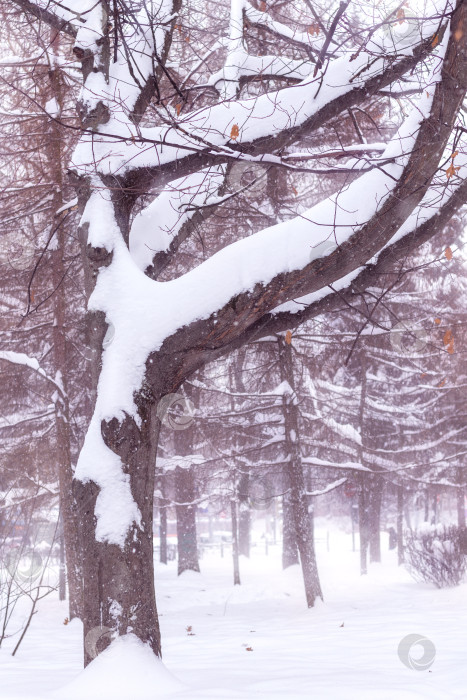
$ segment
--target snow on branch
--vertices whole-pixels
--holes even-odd
[[[112,264],[100,272],[95,289],[89,303],[91,309],[102,311],[115,328],[115,339],[104,355],[104,360],[121,363],[128,380],[123,391],[112,383],[107,392],[107,407],[102,417],[114,415],[112,405],[134,415],[133,393],[141,384],[146,360],[150,352],[159,349],[164,341],[181,328],[201,319],[206,319],[227,305],[230,300],[243,293],[248,294],[258,285],[267,286],[280,276],[303,270],[322,257],[328,258],[363,229],[383,209],[398,185],[412,157],[412,152],[421,128],[429,123],[435,83],[440,79],[438,72],[430,78],[430,87],[388,145],[383,155],[393,161],[383,169],[364,175],[339,192],[295,219],[272,226],[226,247],[194,269],[176,279],[163,283],[156,283],[144,276],[134,263],[117,227],[110,198],[98,190],[91,196],[82,219],[89,223],[88,243],[93,246],[104,247],[113,254]],[[310,276],[309,283],[320,289],[323,285],[320,275]],[[362,252],[364,256],[369,255],[384,242],[368,242],[368,252]],[[391,226],[398,221],[397,212],[390,210],[386,214]],[[406,218],[406,212],[400,212],[400,222]],[[359,260],[353,260],[353,269],[359,267]],[[290,294],[290,285],[284,295]],[[135,368],[128,374],[128,367]],[[363,256],[360,265],[367,260]],[[280,297],[276,290],[274,298]]]
[[[183,116],[173,117],[172,122],[164,126],[135,129],[130,118],[125,118],[125,110],[121,105],[132,98],[125,86],[124,80],[115,75],[101,95],[97,85],[93,100],[105,99],[110,106],[110,117],[106,124],[101,124],[97,133],[84,134],[73,155],[72,162],[77,174],[84,175],[96,172],[121,176],[141,170],[141,176],[146,184],[151,175],[160,179],[164,176],[163,167],[177,162],[178,171],[182,169],[182,161],[194,154],[204,154],[206,164],[238,158],[240,153],[261,141],[261,152],[268,152],[268,139],[297,137],[301,133],[308,133],[329,119],[334,109],[336,115],[353,104],[362,101],[366,95],[392,83],[434,50],[432,38],[439,28],[439,19],[425,20],[421,27],[421,42],[416,48],[385,43],[384,35],[372,37],[367,43],[366,50],[336,58],[315,77],[311,74],[297,85],[244,100],[228,100],[213,106],[205,107]],[[205,165],[199,158],[192,165],[186,164],[189,173]],[[122,96],[112,103],[112,95]]]
[[[14,0],[12,1],[25,12],[32,15],[40,21],[72,37],[76,37],[77,32],[81,21],[79,12],[71,10],[69,6],[73,4],[73,0],[69,0],[66,7],[62,2],[52,2],[49,0],[36,0],[33,3],[28,0]],[[84,12],[86,10],[86,0],[82,4]]]
[[[315,457],[302,457],[302,463],[310,466],[321,467],[336,469],[346,469],[355,471],[359,471],[372,472],[372,470],[368,468],[357,462],[334,462],[325,460]]]
[[[322,38],[315,38],[316,31],[301,32],[293,29],[288,26],[273,19],[269,13],[265,10],[264,12],[256,9],[247,0],[244,3],[245,16],[248,22],[254,25],[266,30],[274,35],[291,43],[313,51],[317,54],[321,51],[323,43]],[[319,28],[317,33],[319,34]]]
[[[343,477],[329,484],[323,489],[311,492],[306,492],[306,495],[313,497],[322,495],[326,494],[342,485],[347,481],[347,477]]]
[[[220,201],[216,194],[224,181],[225,169],[222,165],[172,181],[155,200],[141,211],[134,219],[130,233],[129,245],[131,254],[140,269],[144,271],[152,265],[159,271],[167,263],[190,232],[187,225],[196,215],[199,207],[205,207]]]
[[[40,367],[38,360],[23,353],[19,353],[11,351],[0,351],[0,360],[3,360],[13,364],[25,366],[32,370],[41,376],[54,386],[55,389],[63,396],[63,386],[60,382],[48,375],[44,369]]]
[[[465,60],[451,61],[457,50],[452,38],[448,46],[451,74],[448,80],[440,70],[448,36],[438,45],[428,42],[435,56],[423,96],[382,153],[387,165],[363,176],[301,216],[266,229],[226,247],[190,272],[164,283],[149,280],[134,262],[116,221],[112,193],[95,174],[95,168],[115,176],[131,169],[144,168],[145,185],[166,163],[181,162],[189,152],[203,152],[224,160],[236,153],[232,146],[249,144],[266,137],[299,132],[296,127],[320,123],[312,118],[320,112],[330,115],[329,104],[338,99],[351,103],[350,94],[358,94],[360,100],[370,84],[374,89],[393,82],[398,73],[416,64],[428,46],[412,49],[397,47],[398,55],[381,55],[381,45],[372,38],[365,51],[335,60],[317,79],[310,77],[297,86],[249,100],[228,102],[199,110],[175,125],[141,130],[141,140],[128,121],[110,116],[108,123],[100,126],[92,138],[85,136],[75,152],[75,164],[80,174],[92,175],[94,187],[81,221],[88,226],[88,245],[107,249],[108,265],[99,269],[96,285],[89,301],[89,310],[104,313],[113,340],[105,345],[95,411],[74,476],[82,481],[92,480],[101,488],[96,503],[96,538],[123,546],[132,522],[141,525],[141,515],[131,493],[130,478],[119,455],[104,443],[102,427],[112,421],[122,424],[129,416],[138,430],[142,424],[135,401],[144,383],[162,382],[156,363],[151,376],[151,354],[163,348],[178,362],[188,356],[187,347],[194,348],[204,360],[228,344],[279,304],[302,292],[317,291],[346,275],[358,274],[358,269],[379,253],[422,199],[439,164],[465,90],[461,94]],[[424,23],[424,39],[429,39],[439,24]],[[115,129],[122,140],[117,150],[111,136]],[[363,466],[349,462],[346,468],[363,470]],[[436,147],[425,142],[436,133]],[[460,82],[453,90],[452,77]],[[182,338],[178,347],[169,343]]]

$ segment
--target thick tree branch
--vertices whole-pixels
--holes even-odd
[[[467,26],[466,3],[460,0],[453,16],[451,32],[441,72],[441,79],[436,85],[429,115],[422,120],[412,152],[397,184],[369,221],[355,232],[330,255],[313,261],[302,269],[279,273],[268,282],[255,285],[254,289],[239,294],[205,320],[196,321],[182,328],[165,341],[160,351],[148,359],[147,376],[163,391],[158,363],[163,359],[173,370],[170,380],[175,385],[194,369],[214,357],[245,342],[246,338],[259,337],[274,324],[266,314],[285,301],[311,293],[328,286],[363,266],[383,249],[423,198],[437,169],[467,88],[467,37],[462,28]],[[459,198],[458,193],[449,205],[453,209]]]
[[[135,124],[139,124],[147,108],[158,89],[158,84],[166,72],[165,68],[173,38],[173,34],[176,22],[176,18],[181,8],[182,0],[173,0],[172,7],[170,28],[166,31],[163,48],[160,56],[156,54],[155,57],[157,63],[154,74],[148,78],[138,97],[131,113],[130,118]]]
[[[441,232],[452,217],[464,206],[467,199],[467,180],[465,180],[434,215],[412,231],[387,248],[380,254],[376,263],[366,267],[343,289],[337,292],[332,291],[321,299],[311,303],[302,310],[295,312],[283,312],[266,314],[263,318],[248,330],[244,342],[248,342],[280,332],[295,328],[305,322],[320,315],[341,309],[343,305],[350,305],[355,298],[355,294],[363,294],[367,288],[381,286],[381,277],[396,274],[395,265],[400,261],[415,253],[419,247]]]
[[[160,187],[172,180],[213,165],[226,162],[238,153],[259,156],[263,154],[280,152],[293,143],[317,130],[349,108],[360,104],[379,91],[395,82],[428,56],[435,47],[431,37],[418,45],[409,55],[385,57],[378,70],[368,61],[365,68],[354,76],[356,85],[349,90],[331,89],[329,100],[322,100],[320,94],[321,79],[316,78],[310,93],[311,84],[305,83],[262,96],[253,101],[237,103],[242,107],[243,121],[250,119],[254,123],[273,108],[277,110],[279,117],[286,109],[280,101],[288,90],[293,98],[293,114],[286,121],[286,125],[276,133],[261,135],[253,139],[240,135],[234,142],[229,136],[231,126],[224,129],[222,122],[225,118],[225,105],[221,104],[187,117],[179,124],[168,128],[143,131],[143,144],[148,143],[141,155],[149,154],[154,163],[140,166],[141,151],[128,155],[125,174],[117,179],[121,188],[136,198],[140,192],[146,192],[151,185]],[[207,122],[205,136],[196,141],[195,136],[203,122]],[[215,142],[210,140],[209,123],[217,125],[211,132],[222,135]],[[106,160],[96,163],[97,167],[107,168]],[[310,104],[310,94],[316,105],[314,110]],[[311,113],[309,117],[301,116],[300,112]],[[365,72],[368,76],[366,80],[360,80]],[[440,32],[439,41],[444,31]]]
[[[63,396],[63,387],[49,375],[46,372],[39,364],[36,358],[31,357],[23,353],[19,353],[12,351],[0,351],[0,361],[5,361],[20,366],[26,367],[36,373],[43,378],[54,387],[55,390],[59,392],[60,396]]]
[[[47,9],[42,8],[37,4],[28,0],[11,0],[26,14],[31,15],[52,28],[64,33],[74,38],[76,37],[78,29],[70,22],[64,19]]]

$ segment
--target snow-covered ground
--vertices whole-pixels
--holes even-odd
[[[383,564],[371,566],[367,577],[359,577],[359,552],[352,552],[351,537],[334,529],[330,535],[330,552],[323,541],[318,544],[319,565],[325,601],[312,610],[306,610],[299,567],[281,571],[279,546],[270,546],[268,557],[259,545],[252,561],[241,561],[242,586],[232,586],[231,557],[210,553],[201,560],[202,574],[188,573],[177,579],[175,562],[157,568],[157,591],[163,639],[164,668],[146,657],[131,640],[100,655],[76,681],[81,667],[81,624],[76,621],[64,626],[67,606],[50,597],[44,600],[15,659],[8,652],[8,643],[0,652],[0,699],[54,700],[142,700],[170,698],[174,700],[249,700],[328,699],[336,700],[423,699],[467,698],[467,584],[454,589],[438,590],[427,584],[416,583],[403,568],[397,568],[395,552],[389,552],[383,534]],[[432,641],[436,650],[435,662],[425,671],[411,670],[402,664],[397,652],[400,640],[416,632]],[[420,645],[412,649],[413,659],[422,653]]]

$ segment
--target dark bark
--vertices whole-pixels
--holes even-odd
[[[178,575],[187,570],[200,571],[198,555],[197,540],[196,517],[196,504],[194,504],[196,496],[194,473],[194,468],[178,468],[175,471],[175,483],[177,528],[178,550]]]
[[[165,481],[164,474],[159,470],[155,470],[159,472],[156,479],[156,492],[158,495],[159,519],[159,540],[160,544],[159,549],[159,559],[160,563],[167,564],[168,556],[167,538],[168,530],[168,511],[169,501],[165,496]]]
[[[31,15],[40,21],[48,25],[54,29],[64,33],[73,38],[75,38],[78,30],[69,22],[56,15],[49,9],[45,9],[37,4],[28,0],[13,0],[13,2],[27,14]]]
[[[305,482],[300,445],[300,435],[298,411],[293,368],[291,344],[286,343],[281,336],[278,340],[281,375],[282,381],[287,381],[293,391],[293,395],[283,394],[283,407],[286,449],[288,454],[287,470],[290,484],[290,499],[294,522],[297,547],[299,552],[304,582],[306,600],[309,608],[313,607],[317,597],[323,598],[318,573],[313,538],[310,526],[310,521],[308,509],[308,499]]]
[[[56,393],[55,405],[56,411],[55,417],[57,448],[57,458],[59,473],[60,505],[60,511],[63,517],[63,528],[65,547],[69,601],[69,618],[82,617],[83,586],[82,575],[82,552],[79,545],[77,517],[73,502],[72,491],[72,483],[73,477],[71,460],[69,414],[69,404],[67,392],[66,377],[65,301],[63,295],[54,294],[54,316],[53,339],[54,364],[60,374],[63,388],[63,394]],[[63,264],[61,262],[63,253],[63,249],[60,244],[64,244],[63,236],[59,236],[59,248],[53,255],[53,273],[54,281],[62,279]]]
[[[131,632],[150,647],[157,656],[161,655],[160,634],[154,589],[153,548],[153,508],[155,449],[160,425],[155,418],[155,412],[141,409],[141,429],[128,415],[121,423],[114,419],[102,425],[103,437],[108,447],[119,455],[130,478],[131,492],[141,514],[141,526],[133,524],[126,536],[123,547],[96,539],[95,503],[99,489],[92,481],[85,483],[74,480],[73,487],[79,514],[83,561],[84,587],[83,619],[84,627],[84,657],[86,665],[111,642],[111,635],[123,635]],[[96,638],[100,636],[100,642],[96,649]]]
[[[381,539],[380,535],[381,527],[380,521],[381,519],[381,508],[384,485],[384,479],[376,474],[371,477],[371,485],[369,495],[369,550],[370,562],[381,562]]]
[[[282,498],[283,522],[282,536],[283,540],[282,555],[282,565],[284,569],[288,567],[299,563],[299,559],[296,539],[292,505],[289,491],[287,491]]]
[[[366,485],[363,473],[360,477],[360,482],[358,507],[359,525],[360,553],[360,569],[361,575],[366,575],[368,570],[367,561],[367,556],[369,540],[368,533],[368,509]]]
[[[361,575],[367,574],[368,567],[367,560],[369,541],[369,491],[370,477],[369,473],[361,472],[359,480],[358,509],[359,527],[360,553],[360,567]],[[365,350],[363,348],[360,353],[361,381],[361,387],[359,411],[359,423],[361,443],[360,448],[360,459],[362,467],[366,467],[365,451],[366,435],[365,414],[367,391],[367,359]]]
[[[168,557],[167,554],[167,503],[169,502],[162,498],[160,501],[160,555],[160,563],[167,564]]]
[[[250,556],[250,543],[251,519],[250,496],[249,490],[250,486],[250,471],[248,466],[242,465],[239,470],[239,477],[237,493],[239,506],[238,511],[238,542],[239,554],[248,557]],[[243,368],[246,356],[246,348],[242,348],[238,353],[236,359],[232,364],[230,372],[230,381],[235,390],[244,394],[247,390],[243,380]],[[231,405],[232,410],[236,410],[233,400]]]
[[[69,618],[82,617],[83,592],[82,569],[82,554],[79,546],[78,533],[78,525],[72,497],[72,482],[73,476],[71,458],[70,414],[67,381],[68,370],[66,329],[67,321],[67,301],[64,293],[56,293],[52,296],[53,316],[53,359],[56,376],[61,384],[63,391],[55,393],[55,423],[60,496],[60,507],[66,562],[69,602]],[[48,157],[53,180],[57,185],[52,202],[52,211],[57,211],[63,204],[63,188],[64,139],[63,128],[56,122],[51,122],[50,127]],[[54,289],[59,290],[66,275],[66,270],[64,260],[66,256],[66,230],[63,224],[57,227],[55,218],[57,245],[51,254],[52,277]],[[63,85],[60,71],[56,69],[49,72],[51,93],[59,105],[63,103]],[[58,50],[59,37],[55,36],[52,41],[53,50]]]

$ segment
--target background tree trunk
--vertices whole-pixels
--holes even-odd
[[[381,528],[381,508],[383,491],[385,482],[383,478],[375,474],[371,478],[370,482],[371,484],[369,494],[369,511],[368,515],[369,525],[369,552],[370,562],[381,562],[381,538],[380,534]]]
[[[160,563],[167,564],[167,507],[168,501],[165,499],[161,499],[160,502],[160,548],[159,557]]]
[[[53,286],[56,291],[52,297],[54,322],[53,327],[53,356],[57,382],[61,385],[63,391],[55,393],[55,415],[60,497],[60,511],[63,523],[69,602],[69,618],[82,617],[83,594],[82,569],[81,565],[82,555],[79,545],[77,520],[72,497],[72,483],[73,475],[71,459],[69,398],[67,388],[67,344],[66,333],[67,299],[60,289],[66,274],[65,261],[66,255],[66,229],[64,223],[56,231],[57,244],[52,252],[52,274]],[[51,120],[48,146],[49,166],[53,181],[57,184],[52,203],[53,211],[57,211],[64,203],[63,198],[64,185],[63,170],[65,160],[63,127],[56,120]],[[59,106],[63,104],[63,96],[61,72],[58,67],[49,72],[51,94]],[[54,51],[58,50],[59,36],[54,30],[52,44]],[[53,218],[51,226],[56,227],[57,219]]]
[[[178,548],[178,575],[187,570],[200,572],[197,544],[196,513],[196,504],[193,503],[196,497],[194,471],[193,467],[188,469],[177,467],[175,470],[175,482]]]
[[[300,437],[297,400],[295,389],[291,346],[281,336],[278,340],[282,380],[287,382],[293,391],[293,395],[283,394],[283,406],[286,448],[289,456],[287,464],[291,490],[291,503],[295,528],[296,541],[299,553],[305,588],[305,594],[308,607],[313,607],[317,596],[322,597],[322,593],[318,573],[312,534],[310,530],[310,520],[308,510],[308,499],[305,483],[300,445]]]
[[[397,541],[398,563],[399,565],[403,564],[404,560],[403,528],[404,495],[404,491],[403,486],[399,484],[397,487]]]
[[[465,503],[465,490],[461,485],[456,491],[457,516],[458,522],[458,527],[464,529],[466,528]],[[462,468],[457,468],[457,480],[458,484],[463,484],[463,472]]]
[[[232,498],[230,502],[231,516],[232,540],[233,571],[234,573],[234,585],[240,585],[241,581],[240,580],[239,555],[238,536],[237,507],[237,502],[235,498]]]
[[[298,554],[293,515],[290,492],[287,490],[282,499],[283,521],[282,538],[283,536],[282,555],[282,565],[284,569],[288,567],[299,563],[299,558]]]
[[[250,556],[250,541],[251,519],[251,512],[249,502],[249,473],[243,470],[240,476],[239,485],[239,505],[238,532],[239,554],[248,557]]]
[[[366,575],[368,568],[367,560],[369,541],[369,484],[370,480],[367,474],[361,471],[359,481],[358,511],[359,523],[360,557],[360,567],[361,575]],[[365,445],[366,439],[365,410],[367,394],[367,362],[366,353],[363,348],[360,354],[361,380],[361,388],[359,414],[359,423],[361,440],[360,451],[361,466],[366,467]]]
[[[368,570],[367,565],[367,556],[369,540],[368,537],[368,518],[367,495],[365,482],[365,478],[362,473],[360,478],[359,501],[358,513],[359,515],[359,528],[360,550],[360,567],[361,575],[366,575]]]

